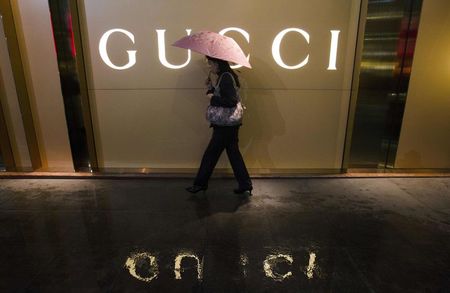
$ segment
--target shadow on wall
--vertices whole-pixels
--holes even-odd
[[[174,87],[174,96],[169,114],[174,116],[167,119],[175,119],[178,121],[172,123],[179,128],[173,130],[174,135],[180,134],[177,138],[179,150],[186,159],[184,165],[189,165],[190,168],[198,168],[201,158],[210,138],[211,132],[209,125],[205,118],[205,114],[208,103],[208,99],[205,95],[206,91],[204,81],[208,74],[208,69],[202,59],[192,60],[190,65],[191,69],[186,72],[186,75],[190,75],[188,80],[197,80],[186,87],[186,76],[182,74]],[[198,75],[200,78],[191,78]]]
[[[246,79],[242,77],[242,84],[241,97],[246,108],[243,124],[240,137],[240,146],[248,168],[276,168],[276,163],[272,160],[269,148],[270,144],[274,137],[283,135],[286,131],[285,121],[280,112],[273,90],[266,88],[266,85],[258,79],[258,74],[253,74],[251,70],[248,74],[252,76],[248,78],[248,84]],[[261,59],[257,59],[252,62],[257,65],[257,69],[260,74],[271,77],[273,83],[278,84],[277,88],[284,89],[285,87],[281,79],[277,78],[277,75],[269,65]]]
[[[246,108],[243,123],[240,134],[240,147],[248,168],[275,168],[277,163],[272,160],[269,148],[271,142],[275,136],[282,136],[285,132],[285,122],[279,110],[273,91],[267,88],[265,84],[259,80],[255,70],[246,69],[245,75],[237,71],[241,84],[240,94],[243,103]],[[209,101],[204,95],[205,91],[203,82],[209,73],[203,61],[199,61],[191,64],[196,68],[188,74],[198,74],[203,75],[198,84],[192,84],[190,89],[185,89],[185,81],[181,77],[175,88],[175,98],[171,108],[171,113],[178,119],[184,129],[174,130],[174,133],[187,131],[195,134],[190,143],[201,145],[196,156],[200,158],[210,139],[209,125],[205,118],[206,109]],[[253,61],[260,75],[269,76],[273,79],[278,77],[273,71],[261,58]],[[223,155],[217,166],[230,168],[229,161]],[[273,83],[277,84],[277,88],[283,89],[284,85],[280,79],[276,79]],[[196,97],[197,93],[201,96]]]
[[[204,132],[203,126],[209,125],[205,119],[205,113],[208,102],[206,95],[205,97],[206,88],[203,82],[208,75],[208,70],[205,64],[201,59],[197,59],[196,62],[191,62],[192,71],[189,71],[185,74],[200,75],[203,77],[199,79],[199,84],[191,84],[189,89],[186,89],[186,85],[185,76],[181,75],[175,87],[175,98],[172,107],[172,112],[182,123],[185,127],[193,132]],[[195,95],[191,93],[195,91]]]

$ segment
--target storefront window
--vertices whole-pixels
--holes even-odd
[[[306,1],[230,1],[226,3],[206,1],[133,1],[133,5],[122,1],[86,0],[80,1],[81,21],[86,57],[89,93],[99,166],[103,168],[196,168],[210,133],[204,113],[207,105],[203,85],[207,73],[202,56],[169,46],[176,40],[187,34],[188,30],[197,31],[204,29],[224,32],[235,39],[249,56],[253,69],[238,69],[243,86],[241,94],[247,108],[241,133],[241,147],[250,169],[276,171],[306,169],[341,169],[359,15],[360,1],[334,0],[316,2]],[[219,166],[227,167],[225,160]]]

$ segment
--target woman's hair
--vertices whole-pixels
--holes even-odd
[[[228,62],[224,60],[216,58],[210,57],[211,56],[206,56],[207,59],[211,61],[215,62],[218,64],[219,72],[219,76],[223,73],[227,72],[231,73],[235,80],[237,88],[238,87],[240,87],[240,84],[238,76],[233,70],[230,66]]]

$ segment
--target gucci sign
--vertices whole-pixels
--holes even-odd
[[[136,56],[137,50],[127,50],[128,60],[127,64],[114,64],[109,57],[107,48],[108,40],[112,34],[122,34],[129,38],[132,44],[135,45],[135,37],[133,33],[124,29],[119,28],[115,28],[105,32],[100,39],[99,44],[99,54],[104,63],[111,68],[117,70],[126,70],[132,68],[136,63]],[[275,37],[272,43],[272,56],[277,65],[288,70],[295,70],[306,66],[309,61],[309,54],[307,54],[301,62],[297,64],[287,64],[284,62],[280,52],[281,43],[286,35],[294,33],[304,40],[308,46],[310,43],[310,34],[302,28],[287,28],[278,33]],[[168,61],[166,57],[165,29],[156,29],[159,60],[164,67],[171,69],[180,69],[188,66],[191,60],[191,51],[188,50],[186,63],[180,64],[173,64]],[[330,30],[330,38],[328,70],[337,70],[336,63],[338,48],[340,30]],[[218,33],[224,35],[228,32],[233,31],[241,34],[249,44],[250,42],[250,34],[246,31],[237,27],[230,27],[222,30]],[[186,29],[187,36],[191,34],[191,29]],[[240,68],[239,64],[231,67],[234,68]],[[250,53],[246,57],[250,62]]]

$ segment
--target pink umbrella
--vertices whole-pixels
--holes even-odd
[[[251,66],[239,45],[232,38],[224,36],[214,32],[206,31],[200,31],[200,32],[190,35],[184,37],[172,44],[173,46],[191,50],[211,57],[228,61],[250,68]]]

